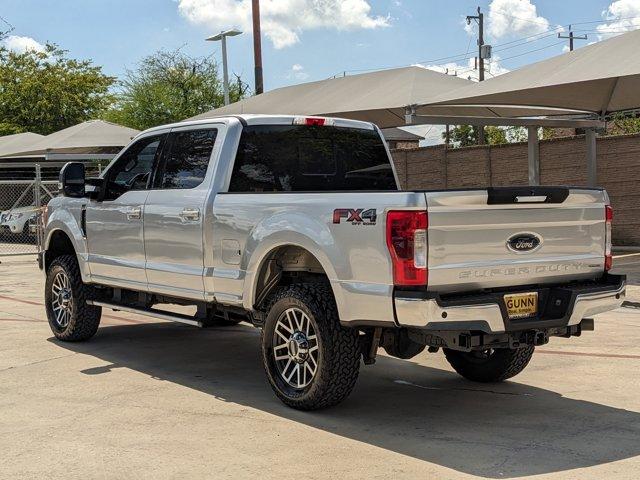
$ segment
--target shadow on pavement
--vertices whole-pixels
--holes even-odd
[[[222,329],[199,330],[168,323],[103,327],[94,339],[84,344],[57,343],[64,348],[101,358],[110,365],[84,370],[87,375],[105,374],[114,368],[125,367],[206,393],[216,398],[261,410],[351,439],[466,473],[494,478],[504,478],[557,472],[603,464],[640,455],[640,414],[595,403],[567,398],[551,391],[512,382],[496,385],[479,385],[464,381],[454,373],[382,356],[375,366],[362,368],[356,389],[348,400],[333,409],[309,413],[288,409],[273,394],[265,378],[260,359],[258,329],[243,325]]]

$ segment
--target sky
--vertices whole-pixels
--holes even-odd
[[[493,59],[489,65],[488,78],[567,51],[568,41],[557,38],[558,32],[567,33],[571,23],[576,35],[588,35],[588,40],[576,40],[576,48],[640,26],[640,0],[261,0],[262,40],[265,90],[298,83],[392,67],[419,65],[467,78],[477,78],[477,72],[473,69],[478,28],[475,22],[466,23],[465,16],[475,14],[478,6],[485,15],[485,42],[493,45]],[[144,57],[160,49],[172,50],[179,48],[191,56],[213,55],[221,62],[220,44],[203,40],[208,36],[233,27],[243,30],[243,34],[228,40],[229,69],[253,87],[253,43],[251,29],[251,0],[0,0],[0,30],[13,29],[3,43],[11,49],[39,48],[46,42],[54,43],[67,50],[74,58],[91,59],[108,74],[121,77]]]

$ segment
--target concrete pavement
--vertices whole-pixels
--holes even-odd
[[[42,277],[31,258],[0,259],[0,478],[138,478],[361,478],[514,478],[532,476],[566,479],[638,478],[640,447],[640,308],[625,308],[596,317],[596,330],[574,339],[553,339],[549,345],[538,348],[528,368],[511,381],[496,385],[477,385],[457,377],[440,354],[423,353],[408,362],[380,355],[376,366],[362,367],[359,382],[350,399],[334,409],[310,413],[291,410],[274,398],[259,362],[259,331],[247,325],[203,330],[105,310],[101,329],[91,342],[67,345],[54,340],[47,324],[42,303]],[[630,287],[630,305],[640,301],[640,287]],[[634,263],[623,268],[635,271]]]

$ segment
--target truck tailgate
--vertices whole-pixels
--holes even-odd
[[[602,275],[604,268],[605,230],[605,206],[609,200],[604,190],[558,187],[519,187],[515,188],[496,188],[485,190],[425,192],[428,209],[428,246],[429,290],[441,292],[469,291],[488,288],[594,279]]]

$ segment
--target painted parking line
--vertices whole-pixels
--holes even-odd
[[[640,355],[611,354],[599,353],[578,352],[564,351],[537,349],[536,353],[559,355],[582,356],[589,357],[608,358],[631,359],[640,359]]]
[[[39,306],[44,308],[44,303],[40,302],[3,295],[0,295],[0,300],[6,300],[35,306]],[[103,314],[102,317],[121,322],[133,324],[143,324],[147,322],[130,319],[120,317],[107,314]]]
[[[614,255],[614,259],[631,257],[638,256],[640,256],[640,253],[631,253],[627,254],[624,254]]]

